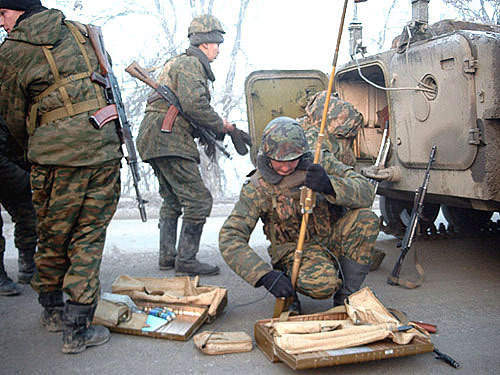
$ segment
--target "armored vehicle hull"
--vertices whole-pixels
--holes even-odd
[[[386,232],[400,234],[404,227],[400,216],[406,210],[411,211],[416,190],[422,183],[431,148],[435,145],[437,150],[425,201],[424,222],[431,231],[436,229],[432,224],[441,210],[454,231],[482,230],[490,225],[491,215],[500,208],[500,27],[445,20],[433,25],[411,30],[406,28],[390,50],[371,56],[358,58],[338,68],[335,77],[334,88],[340,98],[353,104],[356,109],[363,114],[364,124],[353,145],[357,161],[356,168],[369,177],[379,181],[378,192]],[[305,100],[316,92],[326,89],[326,78],[318,71],[257,71],[247,77],[246,88],[249,127],[254,141],[253,158],[260,142],[260,135],[267,122],[277,116],[299,117],[304,115]],[[375,169],[366,167],[373,166],[381,148],[383,131],[387,121],[389,146],[385,164]]]

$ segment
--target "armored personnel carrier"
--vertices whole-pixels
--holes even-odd
[[[493,228],[491,221],[493,213],[500,210],[500,26],[448,20],[428,25],[428,0],[412,0],[412,19],[395,40],[389,50],[370,56],[366,55],[361,36],[362,26],[356,19],[349,25],[351,61],[337,69],[334,82],[334,90],[340,98],[353,104],[363,115],[364,123],[354,142],[354,150],[357,160],[356,168],[368,177],[379,181],[380,209],[385,222],[384,231],[399,235],[404,228],[401,217],[405,210],[411,211],[416,189],[422,184],[431,149],[435,145],[437,150],[431,171],[424,209],[424,221],[431,232],[437,230],[433,224],[440,209],[454,232],[466,232]],[[263,128],[271,118],[283,115],[299,117],[304,115],[305,103],[312,94],[327,88],[327,76],[318,71],[256,71],[247,78],[246,87],[249,126],[254,145],[258,146]],[[380,165],[373,167],[378,158]]]

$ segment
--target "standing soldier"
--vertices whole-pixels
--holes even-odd
[[[265,127],[257,159],[257,170],[242,187],[239,200],[223,225],[219,235],[219,245],[222,255],[229,266],[246,281],[254,286],[264,286],[277,297],[290,297],[294,295],[290,279],[294,255],[302,219],[299,188],[304,185],[316,192],[316,205],[309,217],[302,258],[295,290],[316,299],[324,299],[334,295],[334,305],[343,304],[346,297],[360,288],[369,270],[373,248],[379,231],[377,215],[369,209],[373,196],[373,188],[367,179],[340,162],[327,151],[322,152],[321,164],[312,164],[313,157],[309,149],[303,129],[295,120],[287,117],[277,117]],[[271,244],[268,250],[271,258],[272,266],[259,257],[249,246],[249,238],[260,217],[264,225],[264,231]],[[297,299],[292,309],[301,311]]]
[[[177,274],[198,275],[215,275],[219,273],[219,267],[199,262],[196,257],[204,224],[212,209],[212,197],[202,180],[199,169],[200,157],[195,138],[207,146],[212,146],[212,150],[206,154],[214,153],[213,146],[180,115],[173,118],[168,115],[170,104],[154,93],[149,98],[137,139],[137,147],[142,159],[151,164],[159,183],[163,203],[161,208],[159,225],[160,237],[159,266],[161,270],[175,269]],[[197,126],[212,132],[218,140],[223,140],[225,133],[233,134],[234,126],[217,114],[210,104],[209,82],[213,82],[215,78],[210,65],[218,56],[219,46],[223,41],[224,30],[218,19],[210,15],[203,15],[193,19],[187,31],[191,46],[182,54],[174,57],[166,62],[159,78],[159,84],[168,86],[178,97],[183,112],[193,120]],[[178,217],[183,213],[183,219],[177,252],[176,250]],[[167,129],[168,133],[159,131]]]
[[[109,340],[109,330],[101,326],[91,326],[100,289],[99,272],[107,227],[115,211],[120,192],[120,161],[122,154],[119,139],[114,122],[98,130],[91,125],[89,117],[106,105],[103,89],[91,81],[90,76],[99,69],[96,55],[88,38],[86,27],[76,22],[67,21],[60,10],[43,8],[39,0],[0,0],[0,24],[9,34],[0,48],[0,112],[12,134],[20,144],[27,146],[28,158],[31,163],[31,184],[33,192],[33,203],[37,214],[39,242],[35,260],[37,272],[30,283],[39,294],[39,302],[44,308],[40,321],[50,331],[63,331],[63,353],[78,353],[90,346],[103,344]],[[64,304],[63,292],[70,297]]]
[[[18,143],[11,137],[7,127],[0,116],[0,202],[10,215],[15,226],[14,233],[14,242],[19,252],[18,261],[18,282],[24,284],[29,283],[35,271],[35,266],[33,258],[36,250],[37,237],[36,230],[36,214],[32,203],[31,190],[29,180],[29,164],[25,162],[24,152]],[[3,223],[0,209],[0,295],[7,296],[18,295],[21,291],[20,287],[7,276],[4,266],[5,239],[2,234]]]

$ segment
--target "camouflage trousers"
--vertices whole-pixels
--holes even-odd
[[[297,279],[296,290],[301,293],[315,299],[325,299],[330,297],[338,290],[343,282],[339,276],[337,259],[342,256],[364,265],[370,264],[375,242],[379,232],[379,224],[377,215],[369,209],[354,209],[349,211],[333,225],[331,236],[324,238],[316,238],[312,241],[304,242],[302,258]],[[274,267],[291,276],[296,243],[289,243],[290,249],[286,254]]]
[[[107,227],[115,212],[120,193],[120,165],[117,160],[95,167],[61,167],[33,165],[31,172],[31,183],[33,191],[33,203],[37,212],[39,243],[35,259],[37,271],[31,282],[32,287],[39,293],[61,290],[69,295],[71,301],[86,304],[94,303],[98,296],[100,287],[99,274]]]
[[[14,243],[19,252],[31,253],[36,247],[37,242],[36,223],[36,215],[31,198],[31,194],[28,189],[27,191],[15,196],[0,196],[0,202],[9,214],[14,224]],[[0,209],[0,253],[5,252],[5,239],[2,232],[3,222],[1,215],[1,207]]]
[[[176,157],[162,157],[148,160],[152,167],[159,182],[159,192],[163,200],[162,206],[160,210],[160,219],[172,218],[176,218],[183,214],[183,219],[195,223],[205,223],[206,219],[210,214],[212,207],[212,197],[210,192],[205,186],[201,177],[198,165],[196,162],[184,158]]]

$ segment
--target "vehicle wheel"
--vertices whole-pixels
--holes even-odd
[[[387,233],[392,234],[404,233],[406,227],[400,217],[401,213],[406,209],[410,216],[413,206],[413,202],[395,199],[383,196],[380,196],[380,210],[388,229]],[[436,204],[426,203],[423,209],[423,217],[420,223],[421,231],[426,233],[428,229],[435,221],[439,213],[440,205]]]
[[[448,223],[455,227],[459,232],[466,233],[474,232],[480,229],[485,227],[490,220],[493,214],[493,212],[451,206],[443,205],[442,208],[443,214]]]

